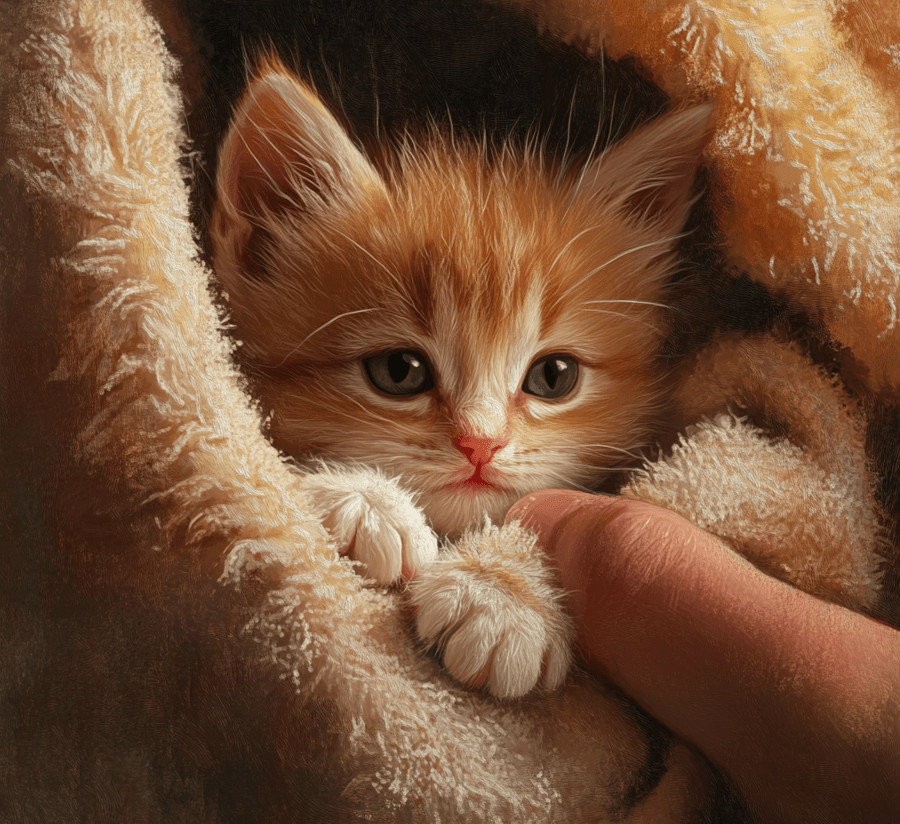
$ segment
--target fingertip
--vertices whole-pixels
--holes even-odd
[[[530,493],[517,501],[507,512],[505,522],[521,521],[528,526],[535,526],[538,522],[549,521],[554,521],[567,514],[580,508],[598,496],[573,490],[557,489],[547,489]]]
[[[532,493],[517,501],[509,511],[506,518],[507,522],[518,521],[538,534],[541,546],[551,554],[555,554],[559,540],[563,536],[575,540],[577,532],[571,528],[576,524],[592,533],[599,527],[607,526],[629,504],[619,497],[586,493],[578,491],[552,489]]]

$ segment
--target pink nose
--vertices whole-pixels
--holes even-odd
[[[506,444],[505,440],[497,438],[484,438],[462,435],[458,435],[453,440],[454,446],[476,467],[490,462],[494,454]]]

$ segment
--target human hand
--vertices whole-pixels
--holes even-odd
[[[539,533],[543,547],[555,560],[578,626],[578,648],[588,665],[602,671],[651,714],[718,764],[738,787],[759,819],[766,822],[894,822],[900,793],[900,633],[865,616],[822,601],[760,572],[719,540],[674,513],[641,501],[552,490],[527,495],[508,512],[507,521],[519,520]]]

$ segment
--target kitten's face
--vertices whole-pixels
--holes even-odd
[[[271,433],[276,444],[290,454],[360,462],[402,477],[439,533],[454,535],[488,515],[498,521],[521,495],[541,488],[590,486],[651,441],[659,412],[660,387],[654,364],[661,333],[660,294],[672,268],[672,241],[684,220],[707,113],[695,110],[661,120],[584,167],[556,181],[537,157],[506,156],[489,164],[475,147],[450,145],[438,138],[408,149],[384,177],[369,164],[311,92],[288,75],[272,70],[253,83],[220,154],[219,196],[212,222],[215,264],[264,410],[274,409]]]

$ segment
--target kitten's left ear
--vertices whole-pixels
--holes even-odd
[[[237,240],[238,256],[247,273],[252,271],[255,257],[264,243],[272,220],[288,212],[314,216],[335,208],[352,207],[369,193],[386,191],[382,179],[312,89],[280,66],[274,65],[253,80],[238,107],[219,154],[217,182],[216,231]]]
[[[712,106],[704,105],[664,115],[634,131],[589,164],[572,193],[572,201],[587,199],[610,204],[643,223],[652,225],[664,232],[675,232],[682,226],[693,201],[692,190],[703,147],[709,135],[709,124]]]

